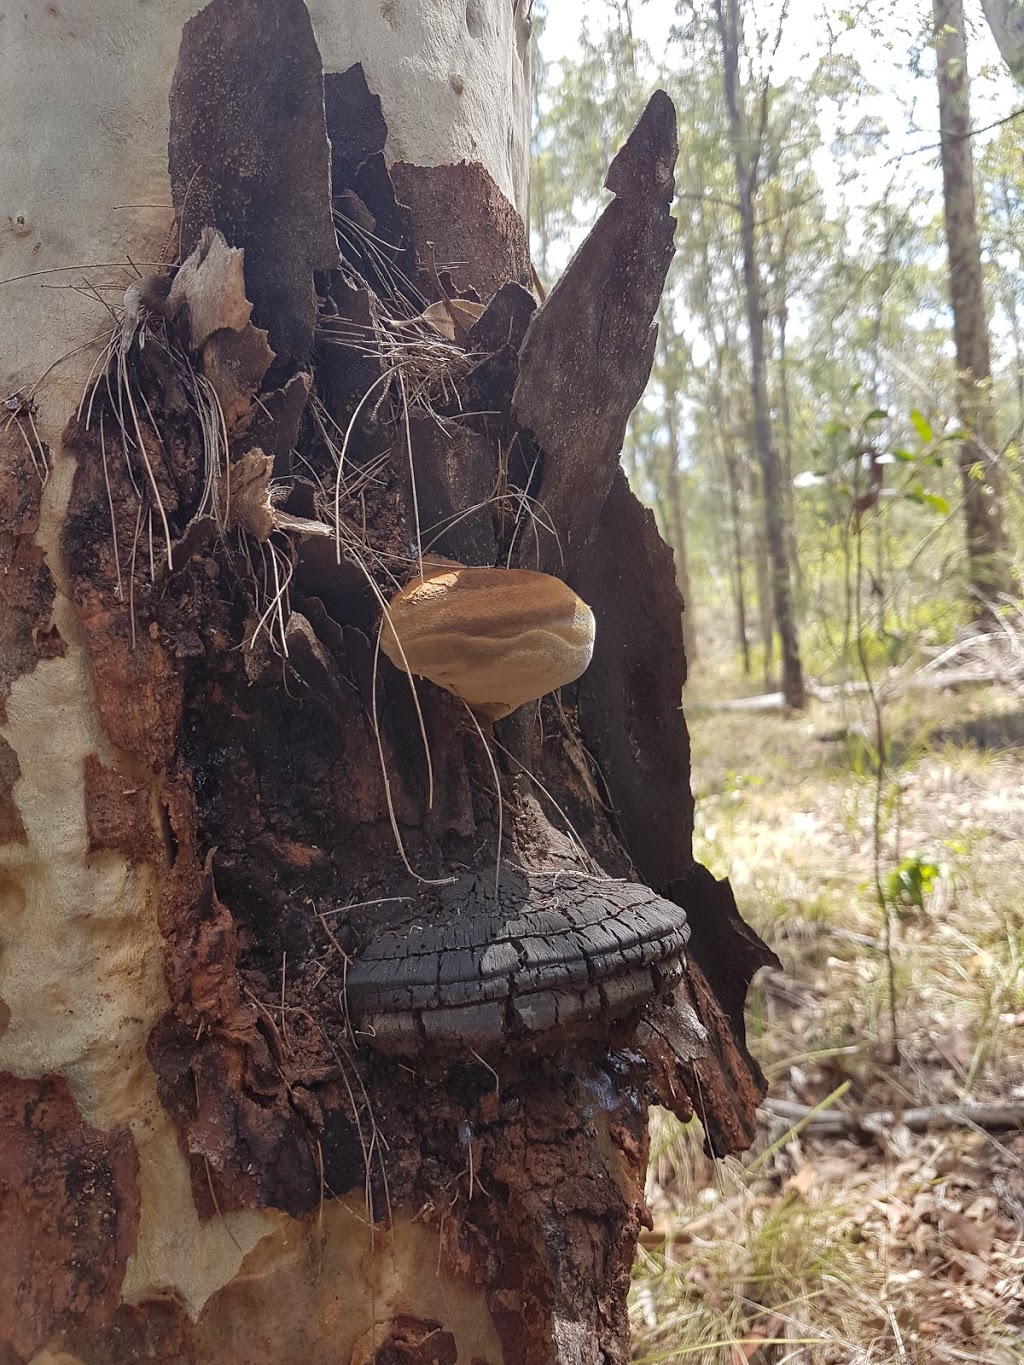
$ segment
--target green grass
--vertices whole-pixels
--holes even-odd
[[[901,1061],[887,1062],[888,973],[882,948],[883,921],[874,886],[876,763],[866,699],[811,704],[804,715],[691,711],[697,854],[717,875],[729,874],[743,912],[781,957],[786,971],[755,982],[749,1004],[749,1035],[777,1096],[813,1105],[847,1082],[842,1106],[865,1110],[1024,1095],[1024,755],[1020,742],[1022,698],[990,687],[956,694],[925,694],[893,701],[884,710],[889,756],[878,841],[883,882],[901,867],[935,865],[915,905],[903,897],[891,919]],[[638,1361],[899,1365],[963,1360],[1002,1365],[1024,1359],[1023,1263],[1012,1203],[995,1197],[1001,1181],[1024,1194],[1024,1135],[959,1132],[912,1135],[898,1127],[878,1144],[788,1134],[778,1121],[766,1121],[752,1154],[715,1166],[702,1155],[699,1127],[657,1116],[653,1131],[649,1196],[657,1224],[638,1260],[631,1303]],[[696,694],[721,695],[721,682],[696,679]]]

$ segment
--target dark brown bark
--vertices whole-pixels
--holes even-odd
[[[994,404],[992,396],[989,341],[974,179],[968,76],[962,0],[933,0],[944,195],[944,212],[949,262],[949,282],[958,373],[959,418],[967,435],[959,450],[970,587],[983,614],[993,605],[999,593],[1011,590],[1012,584],[1007,557],[1007,539],[1003,519]]]
[[[764,1080],[745,1048],[742,1006],[751,974],[772,956],[740,921],[729,889],[693,861],[688,734],[678,703],[686,665],[671,555],[616,466],[623,429],[650,367],[655,309],[670,254],[674,110],[659,92],[611,166],[612,203],[542,308],[526,294],[525,236],[510,229],[510,209],[478,166],[386,169],[382,112],[357,68],[328,77],[327,128],[315,92],[320,67],[304,4],[272,0],[275,27],[234,23],[217,0],[189,24],[171,108],[172,185],[179,213],[197,190],[210,218],[187,220],[200,253],[244,238],[248,311],[197,344],[198,291],[177,311],[158,284],[66,435],[78,459],[62,545],[102,729],[126,770],[160,774],[157,816],[99,759],[87,763],[88,835],[95,851],[155,866],[169,1006],[147,1042],[162,1105],[175,1124],[201,1219],[261,1208],[286,1215],[192,1316],[175,1299],[117,1302],[133,1232],[132,1136],[87,1129],[57,1082],[58,1128],[96,1177],[87,1201],[48,1181],[46,1152],[24,1149],[45,1219],[89,1219],[43,1259],[47,1284],[104,1219],[117,1233],[78,1300],[54,1308],[45,1286],[30,1285],[27,1313],[0,1343],[19,1364],[53,1337],[87,1365],[142,1359],[241,1365],[257,1337],[266,1363],[342,1359],[329,1334],[366,1312],[372,1270],[345,1250],[364,1225],[430,1233],[432,1283],[444,1273],[476,1310],[490,1365],[628,1361],[626,1287],[644,1207],[647,1105],[700,1116],[712,1152],[748,1145]],[[418,563],[417,531],[436,553],[480,565],[538,558],[563,575],[599,617],[593,664],[577,683],[490,726],[441,689],[410,680],[374,652],[381,602]],[[452,1361],[465,1324],[441,1287],[432,1314],[398,1312],[346,1349],[345,1362]],[[462,339],[446,340],[422,316],[425,305],[450,303],[466,278],[486,310]],[[300,225],[294,259],[275,262],[290,204],[315,205],[318,189],[343,228],[326,261],[323,203]],[[295,99],[238,101],[283,52]],[[448,270],[460,243],[441,243],[442,208],[454,195],[472,258],[469,275]],[[265,154],[257,182],[234,184],[234,139]],[[209,387],[231,382],[232,418],[210,425]],[[0,1263],[0,1301],[27,1273],[18,1257]],[[257,331],[279,342],[269,370],[261,348],[237,343]],[[224,98],[213,107],[194,83],[205,71]],[[303,147],[277,176],[283,134]],[[426,1265],[393,1272],[421,1288]],[[3,1077],[0,1098],[25,1102]]]
[[[779,455],[774,441],[767,390],[763,289],[758,253],[756,218],[756,149],[751,146],[740,101],[738,0],[715,0],[715,11],[722,49],[724,89],[729,118],[742,231],[744,288],[747,314],[754,443],[761,471],[766,545],[770,562],[773,614],[780,641],[782,665],[782,689],[788,705],[802,708],[805,695],[786,541],[784,499]]]

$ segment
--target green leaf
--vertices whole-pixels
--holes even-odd
[[[904,496],[910,501],[921,506],[926,506],[944,516],[948,515],[950,511],[950,504],[940,495],[929,492],[919,484],[907,489]]]
[[[904,449],[893,449],[890,453],[898,460],[905,463],[914,463],[916,459],[915,455],[911,452]]]
[[[933,429],[921,412],[916,408],[911,411],[910,416],[912,422],[923,442],[929,444],[933,441],[934,437]]]
[[[884,880],[883,890],[886,899],[897,912],[901,909],[923,909],[925,899],[933,890],[940,871],[939,866],[929,859],[917,854],[907,856]]]
[[[887,418],[888,414],[886,410],[878,408],[869,413],[864,419],[865,423],[875,420],[881,420]]]
[[[941,515],[945,516],[949,515],[951,508],[947,500],[940,495],[932,493],[925,493],[923,496],[923,502]]]

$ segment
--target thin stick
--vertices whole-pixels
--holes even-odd
[[[497,838],[494,892],[496,905],[499,899],[503,830],[503,801],[499,776],[492,752],[477,718],[468,703],[464,702],[466,709],[479,736],[490,765],[495,784],[497,803]]]
[[[122,354],[119,360],[119,372],[129,404],[140,452],[151,486],[164,529],[168,569],[173,571],[172,537],[168,520],[142,434],[141,427],[128,376],[126,360]]]
[[[374,651],[371,685],[372,720],[382,774],[389,817],[398,850],[403,864],[408,872],[419,882],[430,885],[450,885],[457,879],[453,877],[434,879],[423,877],[414,870],[409,862],[401,836],[394,805],[392,792],[384,753],[383,742],[380,731],[377,706],[377,682],[381,633],[383,621],[378,631]]]
[[[399,367],[398,373],[399,385],[402,401],[403,417],[406,436],[416,537],[417,554],[419,570],[419,577],[423,579],[423,562],[420,521],[416,483],[415,465],[411,437],[411,430],[409,418],[409,409],[403,374]]]

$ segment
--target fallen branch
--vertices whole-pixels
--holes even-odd
[[[969,686],[978,686],[996,683],[1014,687],[1020,686],[1022,679],[1018,670],[984,671],[963,669],[937,672],[921,672],[905,678],[889,679],[874,688],[881,698],[888,699],[907,693],[931,691]],[[720,700],[687,700],[684,704],[687,712],[702,711],[716,712],[786,710],[786,704],[782,691],[752,696]],[[862,681],[850,681],[841,684],[823,685],[808,683],[806,692],[817,701],[833,701],[848,696],[868,694],[870,685]]]
[[[943,1104],[902,1110],[882,1110],[864,1114],[836,1110],[814,1113],[812,1106],[770,1097],[761,1105],[761,1111],[791,1124],[801,1123],[803,1133],[818,1136],[856,1136],[881,1133],[901,1126],[914,1132],[941,1131],[958,1128],[975,1128],[991,1131],[1019,1128],[1024,1130],[1024,1102],[992,1102],[964,1101],[958,1104]]]

